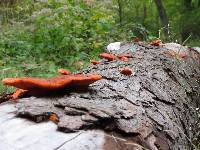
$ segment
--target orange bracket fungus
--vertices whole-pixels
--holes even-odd
[[[129,59],[126,57],[124,56],[119,59],[122,61],[127,62]]]
[[[128,61],[129,59],[127,58],[131,58],[134,57],[130,54],[126,54],[120,55],[120,54],[116,56],[122,61]]]
[[[126,67],[124,69],[123,67],[120,71],[121,74],[129,76],[130,75],[133,73],[131,69]]]
[[[159,45],[163,42],[159,39],[155,40],[154,39],[151,43],[150,41],[150,45],[155,46],[161,46]]]
[[[140,42],[140,38],[137,37],[133,39],[133,42]]]
[[[173,50],[168,50],[170,51],[166,51],[165,53],[175,58],[180,60],[183,59],[187,58],[187,53],[183,51],[178,52]]]
[[[127,53],[128,54],[124,54],[120,55],[120,54],[116,56],[119,58],[119,59],[123,57],[132,58],[133,56],[131,54]]]
[[[59,122],[59,118],[58,117],[55,113],[51,113],[50,117],[49,115],[49,120],[55,123],[58,123]]]
[[[101,53],[99,56],[102,58],[109,60],[107,61],[112,61],[116,60],[116,59],[115,55],[107,53]]]
[[[90,62],[94,65],[100,64],[100,62],[95,60],[91,60]]]

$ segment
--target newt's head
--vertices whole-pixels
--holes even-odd
[[[22,81],[20,79],[16,78],[6,78],[2,80],[2,82],[5,86],[6,85],[14,86],[20,83]]]
[[[13,86],[20,89],[28,90],[33,88],[34,86],[35,88],[36,82],[41,84],[43,80],[44,79],[34,78],[24,77],[22,78],[6,78],[2,80],[2,83],[5,85]]]

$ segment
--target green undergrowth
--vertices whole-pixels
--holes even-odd
[[[6,13],[6,17],[9,17],[9,13],[17,14],[19,15],[8,18],[3,17],[4,21],[0,26],[0,81],[4,78],[11,77],[31,76],[38,77],[51,77],[57,75],[57,68],[64,68],[73,71],[79,70],[87,66],[90,59],[96,58],[99,53],[103,50],[105,45],[109,42],[109,38],[114,30],[113,26],[114,20],[107,10],[99,11],[101,4],[92,7],[81,1],[62,1],[58,2],[51,0],[53,1],[29,3],[31,4],[30,14],[28,15],[26,7],[23,7],[23,2],[16,7],[8,10],[13,12]],[[0,84],[0,94],[12,92],[13,88],[6,87]],[[21,4],[21,9],[18,8]]]

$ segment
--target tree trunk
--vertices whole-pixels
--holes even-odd
[[[191,142],[197,130],[197,115],[196,108],[200,106],[199,96],[200,94],[200,88],[199,84],[200,74],[199,63],[200,57],[198,53],[191,49],[186,49],[187,53],[194,57],[187,56],[184,60],[177,59],[167,54],[168,49],[160,47],[153,47],[148,45],[131,43],[125,45],[120,49],[119,53],[131,53],[134,57],[128,62],[116,61],[110,62],[102,61],[101,64],[87,68],[83,73],[97,73],[102,75],[104,79],[98,81],[91,85],[86,89],[78,90],[80,89],[67,90],[63,96],[56,97],[42,98],[31,97],[22,99],[16,104],[18,116],[28,118],[37,122],[45,121],[51,113],[57,114],[59,118],[58,126],[58,130],[65,132],[75,132],[79,130],[100,129],[116,135],[120,135],[120,139],[115,137],[113,141],[117,145],[110,144],[107,138],[103,149],[132,150],[141,150],[144,148],[154,150],[166,150],[171,149],[176,150],[181,149],[192,149],[192,144]],[[120,68],[129,67],[134,73],[130,76],[126,76],[120,73]],[[127,143],[127,139],[132,141]]]
[[[122,1],[121,0],[117,0],[118,4],[118,8],[119,20],[120,26],[122,26]]]
[[[180,19],[181,25],[181,36],[182,42],[186,40],[186,39],[192,35],[192,39],[196,39],[198,40],[200,35],[199,28],[200,21],[198,15],[192,15],[199,10],[200,1],[197,1],[199,2],[193,5],[192,2],[192,0],[184,0],[182,12],[181,10],[181,21]]]
[[[146,0],[143,2],[143,24],[145,24],[145,21],[147,17],[147,11]]]
[[[169,27],[169,21],[164,7],[161,0],[154,0],[157,7],[157,8],[159,15],[162,25],[163,29],[166,39],[170,38],[169,37],[169,30],[168,25]]]
[[[184,0],[184,5],[187,10],[191,10],[192,8],[192,0]]]
[[[0,2],[0,6],[10,6],[10,7],[14,5],[16,2],[17,4],[17,0],[1,0]]]

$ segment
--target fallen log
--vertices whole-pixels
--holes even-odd
[[[120,149],[150,149],[154,150],[183,149],[190,149],[194,148],[192,141],[194,135],[198,130],[197,121],[198,117],[196,109],[200,107],[200,67],[199,63],[200,57],[199,53],[192,49],[187,48],[186,51],[187,56],[183,58],[172,55],[166,47],[160,46],[152,46],[141,43],[130,43],[125,45],[116,53],[123,54],[128,53],[133,56],[127,63],[119,60],[109,61],[111,62],[103,61],[97,65],[93,65],[82,71],[85,73],[96,73],[102,75],[103,79],[94,83],[87,88],[82,90],[75,89],[67,90],[64,95],[53,97],[30,97],[21,99],[15,104],[17,109],[16,113],[18,117],[22,117],[30,119],[36,122],[42,122],[48,120],[49,115],[53,113],[57,115],[59,119],[57,126],[59,131],[68,133],[86,130],[91,130],[98,129],[118,135],[122,139],[131,139],[131,142],[127,144],[115,139],[117,143],[121,145]],[[120,69],[129,67],[134,72],[130,75],[125,75],[120,73]],[[111,144],[113,149],[117,147]]]

